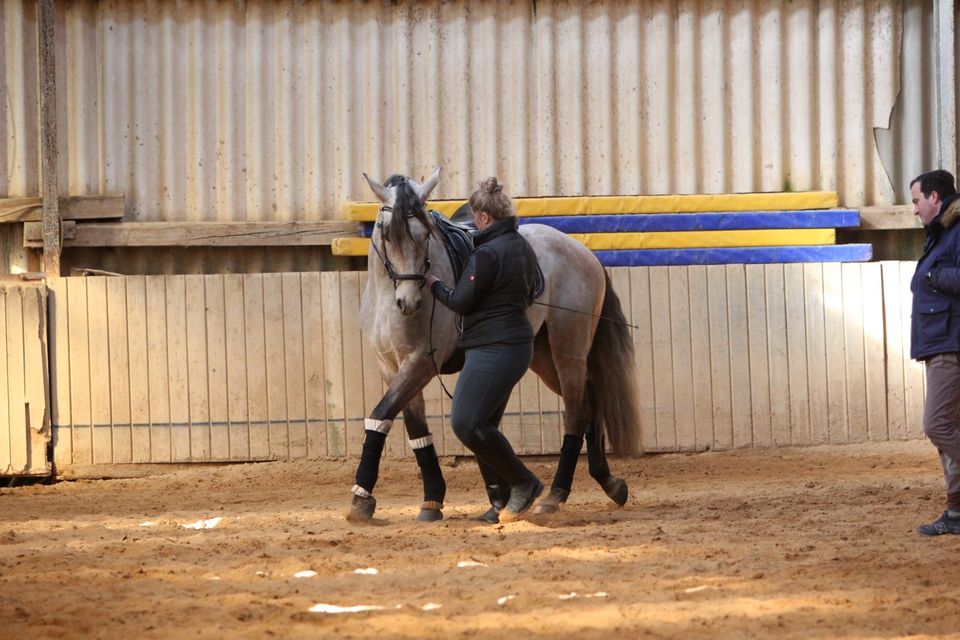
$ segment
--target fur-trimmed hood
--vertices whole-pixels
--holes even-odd
[[[960,197],[955,195],[948,198],[945,209],[938,215],[940,226],[945,230],[949,229],[957,223],[960,219]]]

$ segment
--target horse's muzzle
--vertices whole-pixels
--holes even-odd
[[[405,315],[411,315],[420,309],[422,302],[422,298],[418,297],[414,300],[409,300],[405,298],[397,298],[396,303],[401,312]]]

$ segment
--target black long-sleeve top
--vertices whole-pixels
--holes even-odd
[[[533,331],[525,312],[532,301],[532,293],[538,272],[536,256],[529,244],[519,233],[516,218],[511,216],[499,220],[474,237],[475,247],[454,289],[439,281],[433,283],[431,290],[438,301],[462,316],[462,327],[458,340],[458,347],[467,348],[497,343],[515,343],[533,340]]]

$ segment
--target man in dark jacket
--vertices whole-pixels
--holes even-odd
[[[913,298],[911,330],[911,357],[925,364],[927,386],[923,422],[924,432],[940,453],[947,493],[947,509],[936,521],[917,527],[921,535],[960,534],[960,223],[960,198],[957,194],[953,175],[943,169],[922,174],[911,182],[911,193],[915,213],[928,231],[923,252],[911,283]]]

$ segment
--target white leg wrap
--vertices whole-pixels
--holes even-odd
[[[392,426],[392,420],[379,420],[370,418],[366,418],[364,422],[366,431],[367,430],[379,432],[384,434],[388,434]]]
[[[429,435],[409,441],[410,446],[412,450],[421,449],[427,447],[433,444],[433,438],[431,433]]]
[[[351,490],[354,494],[360,497],[367,498],[371,497],[372,495],[371,493],[358,485],[354,484]]]

